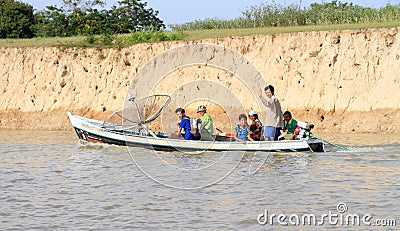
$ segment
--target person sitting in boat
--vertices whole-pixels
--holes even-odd
[[[292,118],[292,115],[290,111],[286,111],[283,113],[284,125],[283,131],[286,131],[287,133],[284,137],[285,140],[291,140],[295,139],[295,129],[296,129],[298,125],[296,120]]]
[[[297,126],[297,121],[291,117],[293,116],[292,115],[290,111],[286,111],[283,113],[284,123],[284,131],[287,131],[287,133],[294,134],[294,132]]]
[[[200,136],[201,134],[200,140],[205,141],[212,141],[214,140],[213,136],[214,132],[214,124],[212,118],[207,112],[206,106],[202,105],[200,105],[197,110],[197,112],[201,117],[201,123]]]
[[[256,111],[253,110],[249,112],[249,117],[251,121],[250,130],[248,137],[249,140],[252,141],[260,141],[262,137],[262,132],[263,126],[261,122],[258,117],[258,115]]]
[[[234,136],[233,138],[237,141],[242,142],[240,143],[246,144],[246,140],[247,140],[250,129],[247,123],[247,116],[244,114],[240,114],[239,117],[239,124],[237,124],[234,130]]]
[[[175,111],[175,112],[180,120],[178,123],[179,128],[177,134],[176,134],[178,137],[182,135],[185,140],[196,140],[195,136],[190,132],[191,130],[190,117],[189,117],[185,114],[185,110],[182,108],[177,108]]]

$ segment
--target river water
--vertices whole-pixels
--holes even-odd
[[[210,153],[191,155],[169,152],[157,154],[175,170],[166,171],[156,164],[146,162],[146,157],[155,154],[145,149],[128,149],[124,147],[105,145],[80,145],[74,132],[0,130],[0,230],[188,230],[192,229],[211,230],[322,230],[330,229],[349,230],[372,230],[378,227],[373,224],[384,224],[383,230],[398,230],[400,225],[400,134],[317,134],[328,140],[350,148],[347,152],[330,146],[327,153],[225,153],[224,162],[213,168],[207,169],[217,160],[222,158],[219,153]],[[346,224],[343,217],[351,214],[364,218],[359,226],[355,223]],[[315,214],[317,224],[296,223],[296,219]],[[287,216],[278,223],[277,215]],[[198,177],[188,174],[198,170]],[[331,221],[322,214],[332,214]],[[161,173],[155,177],[150,173],[157,172]],[[184,174],[169,174],[173,171]],[[134,162],[136,156],[141,162]]]

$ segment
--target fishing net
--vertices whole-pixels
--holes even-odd
[[[167,95],[152,95],[141,99],[136,100],[132,97],[128,99],[129,103],[124,104],[128,105],[110,115],[103,123],[103,127],[112,130],[129,130],[144,127],[146,127],[146,124],[151,122],[157,119],[165,109],[171,101],[171,97]]]

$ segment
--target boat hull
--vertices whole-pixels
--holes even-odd
[[[162,136],[158,137],[140,135],[129,131],[113,130],[106,129],[102,127],[102,122],[74,115],[72,113],[68,113],[71,123],[74,128],[79,139],[86,142],[113,144],[116,145],[125,145],[133,147],[142,147],[155,150],[172,151],[263,151],[267,152],[274,151],[310,151],[321,152],[325,151],[323,142],[315,139],[308,139],[277,141],[260,141],[248,142],[245,144],[238,142],[214,141],[199,141],[175,139],[166,138]]]

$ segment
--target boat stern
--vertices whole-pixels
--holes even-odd
[[[316,152],[326,152],[325,149],[324,142],[320,140],[316,139],[308,139],[307,142],[309,146],[311,151]]]

